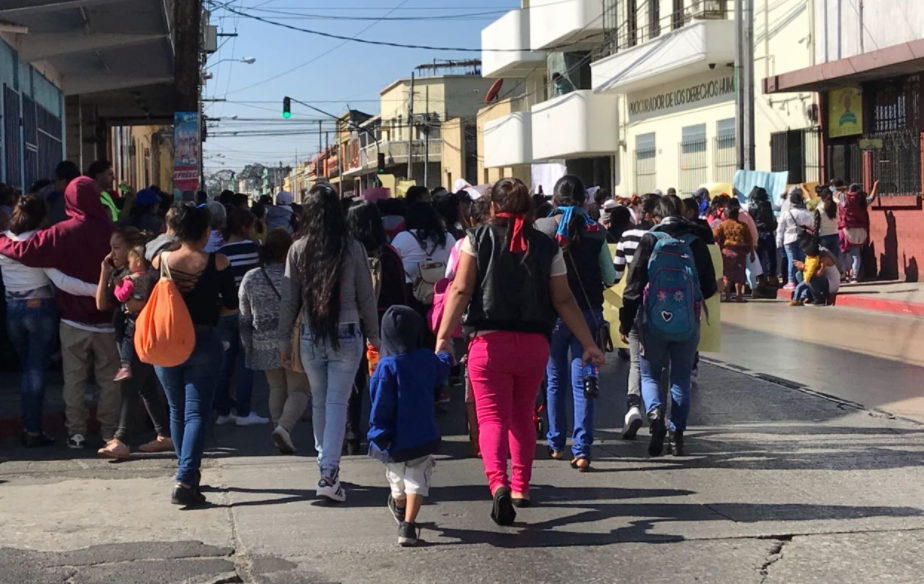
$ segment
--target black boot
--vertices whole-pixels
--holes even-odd
[[[659,408],[648,414],[651,438],[649,443],[648,452],[651,457],[662,456],[665,437],[667,433],[665,422],[664,422],[662,410]]]
[[[668,443],[668,452],[674,456],[681,456],[685,455],[684,444],[684,435],[682,431],[673,430],[669,432]]]

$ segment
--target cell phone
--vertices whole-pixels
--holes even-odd
[[[113,257],[112,259],[111,255],[106,257],[106,261],[110,266],[114,268],[115,267]]]

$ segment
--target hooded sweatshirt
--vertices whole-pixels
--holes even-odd
[[[449,353],[435,354],[433,350],[421,348],[425,323],[420,315],[410,307],[398,305],[389,308],[382,320],[380,361],[370,382],[371,410],[368,437],[370,444],[369,455],[387,463],[408,461],[438,452],[442,437],[437,426],[433,404],[435,388],[447,381],[453,358]]]
[[[283,228],[290,233],[292,233],[291,218],[292,220],[293,212],[291,205],[274,205],[266,207],[266,219],[267,231],[277,228]]]
[[[47,229],[38,232],[32,237],[23,241],[14,241],[5,237],[0,237],[0,253],[32,268],[56,268],[66,275],[87,282],[99,282],[102,261],[110,250],[109,240],[114,229],[110,214],[100,201],[100,189],[95,181],[86,177],[80,177],[69,184],[65,192],[65,208],[69,218]],[[80,297],[58,290],[56,294],[56,302],[63,320],[78,327],[105,328],[112,322],[112,310],[98,311],[93,297]]]

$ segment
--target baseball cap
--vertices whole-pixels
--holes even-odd
[[[293,195],[286,191],[280,191],[276,196],[276,205],[291,205],[293,202]]]

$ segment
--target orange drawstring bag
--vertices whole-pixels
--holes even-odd
[[[195,345],[195,331],[188,309],[182,296],[171,277],[167,261],[170,254],[165,252],[160,255],[161,278],[154,287],[146,304],[139,314],[136,320],[134,336],[134,345],[138,358],[144,363],[164,367],[174,367],[186,362],[193,352]]]

